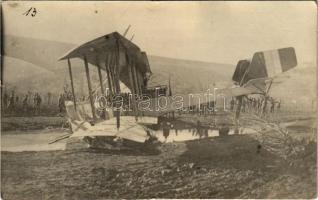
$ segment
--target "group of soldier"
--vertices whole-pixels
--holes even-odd
[[[4,114],[13,115],[36,115],[43,114],[44,107],[49,110],[55,110],[57,111],[56,103],[54,103],[53,95],[50,91],[46,95],[42,95],[38,92],[32,92],[28,91],[26,94],[16,93],[14,89],[8,93],[7,91],[3,91],[1,106],[2,111]],[[68,94],[61,93],[58,99],[58,105],[59,111],[60,113],[65,112],[65,107],[64,102],[69,98],[70,98]]]
[[[265,96],[259,96],[261,97],[256,98],[258,97],[252,98],[254,97],[246,97],[242,98],[241,107],[241,112],[252,112],[256,114],[260,114],[273,113],[280,110],[281,106],[281,102],[280,100],[276,100],[272,97],[268,96],[264,97]],[[239,102],[239,100],[238,99],[232,98],[230,102],[230,110],[233,111],[237,109]]]
[[[20,95],[16,94],[14,90],[12,90],[10,95],[5,91],[2,98],[2,110],[6,113],[13,114],[21,111],[25,113],[29,111],[31,107],[34,113],[39,113],[40,111],[41,106],[42,102],[42,98],[40,94],[38,93],[34,93],[28,92],[28,93],[24,95]]]

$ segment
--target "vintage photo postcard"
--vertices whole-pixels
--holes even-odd
[[[22,200],[151,199],[312,199],[317,197],[317,6],[315,2],[233,2],[172,2],[36,1],[6,1],[1,3],[1,196],[2,200]]]

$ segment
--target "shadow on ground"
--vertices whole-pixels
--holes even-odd
[[[259,142],[252,137],[248,135],[232,135],[232,136],[209,138],[204,139],[200,140],[188,141],[186,143],[187,150],[179,158],[179,163],[195,163],[201,165],[212,167],[232,168],[239,169],[250,169],[254,170],[259,169],[264,169],[268,166],[273,165],[278,158],[273,154],[262,148]]]

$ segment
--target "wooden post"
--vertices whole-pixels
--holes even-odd
[[[75,95],[74,86],[72,72],[70,59],[68,57],[68,64],[69,72],[71,83],[72,92],[73,98],[74,108],[76,111],[76,99]]]
[[[111,81],[110,72],[109,68],[109,64],[110,58],[109,60],[109,55],[106,56],[105,64],[108,82],[108,86],[111,93],[112,95],[113,93],[113,91]]]
[[[86,73],[87,80],[88,86],[89,95],[90,101],[92,112],[93,117],[94,121],[96,120],[96,116],[95,111],[94,102],[92,92],[91,82],[89,72],[88,64],[86,56],[84,54],[84,61]]]

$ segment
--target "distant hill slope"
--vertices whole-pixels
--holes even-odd
[[[158,84],[163,84],[168,85],[169,81],[169,75],[171,78],[171,85],[173,93],[192,93],[205,92],[208,88],[212,88],[214,82],[216,87],[219,87],[231,84],[231,77],[235,67],[236,66],[223,64],[195,61],[167,58],[155,56],[149,56],[149,61],[151,65],[151,68],[154,74],[150,82],[150,86]]]
[[[312,109],[316,107],[317,101],[317,70],[315,66],[308,67],[304,67],[298,66],[293,69],[282,74],[275,78],[275,82],[272,86],[270,91],[270,95],[278,99],[282,99],[283,105],[299,109]]]
[[[19,37],[9,35],[5,37],[4,46],[4,54],[11,57],[25,60],[33,65],[22,62],[17,63],[16,59],[7,59],[4,70],[5,76],[5,82],[10,84],[19,86],[22,90],[35,90],[43,92],[50,90],[53,92],[59,93],[64,84],[69,80],[66,61],[57,61],[65,53],[77,45],[68,43]],[[231,82],[230,78],[234,70],[234,66],[221,64],[196,61],[184,60],[154,56],[149,55],[149,60],[151,68],[154,73],[149,85],[168,85],[169,75],[171,79],[172,90],[176,93],[201,92],[205,90],[214,83],[220,84],[224,82],[229,83]],[[82,82],[86,80],[84,73],[83,61],[79,59],[75,59],[72,63],[75,82],[75,87],[80,88],[80,92],[84,92],[88,89]],[[92,68],[92,79],[94,83],[98,83],[96,69]],[[32,73],[33,70],[35,77],[29,77]],[[21,76],[21,68],[23,68],[23,76]]]
[[[234,69],[234,66],[221,64],[182,60],[155,56],[149,56],[149,61],[153,74],[149,84],[150,86],[163,85],[168,85],[169,75],[171,78],[171,85],[173,93],[193,93],[206,91],[208,86],[212,87],[212,83],[216,83],[217,86],[224,82],[231,84],[231,75]],[[10,61],[5,63],[4,76],[5,83],[11,86],[16,86],[17,90],[22,91],[33,90],[42,92],[50,91],[54,93],[60,93],[65,83],[69,83],[69,78],[67,64],[63,63],[65,67],[55,68],[54,72],[48,70],[42,69],[30,64],[28,66],[23,62],[12,59],[6,59]],[[87,92],[86,78],[83,64],[74,66],[74,79],[77,92]],[[98,76],[96,68],[91,67],[91,77],[94,87],[96,87],[98,83]],[[20,73],[23,68],[24,74]],[[107,77],[105,73],[103,77]]]
[[[69,43],[53,41],[37,39],[21,37],[9,35],[4,36],[3,47],[4,51],[3,54],[10,57],[20,59],[33,64],[50,71],[54,71],[62,66],[62,62],[58,62],[58,59],[65,53],[76,46],[76,45]]]

